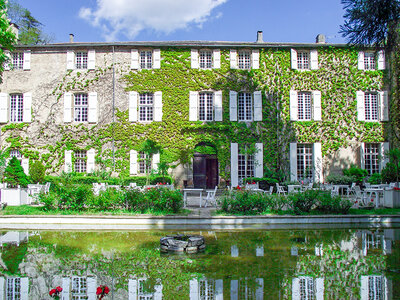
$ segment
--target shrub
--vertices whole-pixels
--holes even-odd
[[[32,164],[30,164],[29,169],[29,175],[30,173],[31,181],[34,183],[42,183],[44,182],[45,174],[46,169],[42,162],[37,160]]]
[[[334,196],[333,198],[329,192],[321,192],[319,196],[318,197],[317,205],[315,209],[317,211],[328,214],[347,214],[349,210],[352,206],[353,205],[351,201],[347,199],[343,199],[339,196]]]
[[[332,175],[328,175],[325,180],[327,183],[336,184],[345,184],[350,185],[355,181],[356,181],[354,177],[352,176],[344,175],[330,174]]]
[[[292,207],[293,211],[297,214],[307,213],[310,212],[313,207],[316,203],[318,197],[321,192],[320,190],[306,190],[306,191],[299,193],[291,193],[288,195],[289,203]]]
[[[382,175],[379,173],[375,173],[373,174],[368,178],[368,182],[371,184],[381,184],[382,182]]]
[[[10,161],[4,172],[4,182],[8,183],[11,187],[16,187],[19,185],[22,187],[27,187],[28,183],[29,185],[29,180],[26,174],[25,174],[20,162],[16,157],[13,157]]]
[[[267,196],[263,194],[244,190],[237,190],[225,194],[221,197],[220,202],[221,207],[222,211],[229,213],[252,214],[258,214],[264,212],[267,208],[267,202],[266,200]]]
[[[154,175],[150,177],[150,184],[154,185],[158,183],[164,183],[171,184],[173,181],[171,177],[169,176]]]
[[[361,183],[368,174],[367,170],[359,168],[359,167],[355,165],[350,165],[352,166],[348,169],[343,169],[343,174],[347,176],[352,176],[356,182]]]

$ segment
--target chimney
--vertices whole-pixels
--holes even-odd
[[[14,24],[16,23],[11,23],[10,21],[10,28],[11,32],[15,35],[17,41],[18,41],[19,35],[19,29],[18,25]]]
[[[259,43],[263,43],[263,31],[257,31],[257,41],[255,42]]]
[[[325,35],[321,34],[318,34],[316,38],[316,43],[321,44],[325,44],[326,42]]]
[[[69,36],[70,43],[73,43],[74,41],[74,34],[70,33]]]

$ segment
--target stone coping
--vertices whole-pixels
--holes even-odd
[[[0,229],[36,230],[34,229],[47,230],[124,230],[149,229],[235,229],[298,228],[315,228],[317,224],[319,228],[337,228],[360,227],[400,227],[400,215],[338,215],[284,216],[181,216],[154,216],[150,215],[128,216],[98,216],[90,215],[86,216],[48,215],[44,216],[40,215],[19,216],[11,215],[0,216]]]

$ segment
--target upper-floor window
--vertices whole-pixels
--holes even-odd
[[[368,121],[375,121],[379,120],[379,115],[378,106],[379,108],[378,101],[378,95],[375,93],[370,93],[368,92],[364,94],[365,116],[365,120]]]
[[[4,65],[4,69],[7,70],[30,70],[31,52],[30,50],[27,50],[23,51],[18,51],[10,53],[9,51],[5,51],[5,55],[7,56],[7,59]]]
[[[87,69],[88,67],[88,53],[86,52],[76,52],[75,59],[76,59],[75,63],[76,69]]]
[[[74,164],[74,168],[75,172],[80,173],[86,173],[87,169],[87,151],[81,150],[79,151],[75,151],[74,154],[75,160]],[[79,281],[81,280],[76,280]]]
[[[384,70],[385,68],[385,52],[382,50],[378,51],[359,51],[358,56],[358,69],[367,71],[370,70]]]
[[[389,107],[388,98],[388,93],[385,91],[366,91],[368,92],[361,91],[357,91],[356,95],[357,101],[357,117],[359,121],[389,121],[389,116],[388,105]]]
[[[298,92],[298,120],[311,120],[312,116],[312,108],[311,93],[309,92]]]
[[[74,95],[74,121],[77,122],[87,122],[88,120],[88,95],[85,93],[79,93]]]
[[[238,95],[238,121],[252,121],[253,119],[253,113],[252,94],[250,93],[244,92],[240,92]]]
[[[255,69],[259,69],[259,50],[237,50],[234,49],[230,50],[230,67],[233,69],[240,69],[244,70]]]
[[[159,69],[160,67],[160,49],[132,49],[131,52],[131,69]]]
[[[10,121],[13,122],[23,122],[23,113],[24,101],[23,94],[11,94],[10,97]]]
[[[24,53],[22,52],[13,52],[12,55],[12,68],[15,69],[23,69],[24,65]]]
[[[243,121],[247,122],[256,121],[262,121],[262,99],[261,92],[257,91],[253,93],[245,92],[240,92],[238,93],[231,90],[230,95],[230,121]]]
[[[213,109],[214,105],[213,100],[213,93],[207,92],[200,92],[199,95],[199,120],[202,121],[213,121]]]
[[[310,50],[301,50],[291,49],[291,65],[292,69],[303,70],[313,70],[318,69],[318,54],[317,50],[314,49]]]
[[[13,277],[8,277],[6,280],[6,295],[5,299],[21,299],[21,278],[16,277],[12,278]]]
[[[191,49],[191,68],[198,69],[198,68],[203,69],[221,68],[220,67],[220,50],[218,49],[211,50],[207,49],[200,49],[202,50],[195,49]]]
[[[17,159],[22,160],[22,155],[18,149],[14,149],[10,150],[10,155],[11,159],[12,157],[16,157]]]
[[[154,106],[153,108],[154,103],[153,98],[153,94],[151,93],[144,93],[139,95],[139,121],[153,121],[153,114]]]
[[[321,120],[321,91],[311,91],[313,92],[305,91],[296,91],[290,90],[290,119],[293,121],[308,121],[312,120],[319,121]]]
[[[95,69],[95,50],[91,49],[92,50],[80,50],[76,51],[70,50],[67,51],[67,69],[70,70],[78,69],[79,70],[87,70],[85,69],[91,70]]]
[[[209,91],[205,91],[199,92],[195,91],[191,91],[189,98],[189,121],[222,121],[222,91],[217,91],[213,92]]]
[[[199,65],[201,69],[211,69],[212,67],[212,58],[213,54],[212,51],[208,50],[203,50],[199,52]]]

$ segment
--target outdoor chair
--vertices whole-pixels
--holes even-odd
[[[276,184],[277,190],[277,194],[279,195],[283,194],[285,197],[287,194],[287,193],[284,188],[285,187],[281,186],[277,183]]]
[[[365,207],[369,205],[369,203],[367,203],[367,197],[365,192],[363,191],[361,191],[360,186],[357,186],[357,184],[354,188],[354,194],[355,198],[354,199],[354,203],[353,207],[357,207],[355,208],[361,207]]]
[[[270,186],[269,190],[265,190],[264,193],[268,195],[272,195],[274,187],[272,186]]]
[[[41,191],[45,194],[47,194],[49,192],[51,183],[50,182],[46,182],[46,184],[42,186],[42,190]]]
[[[212,190],[208,190],[207,193],[205,200],[205,204],[204,207],[207,207],[207,204],[209,203],[211,204],[209,205],[214,204],[216,208],[217,205],[216,200],[216,194],[218,187],[219,186],[214,186],[216,187]]]
[[[334,185],[331,190],[331,195],[334,196],[339,196],[339,187],[335,185]]]

